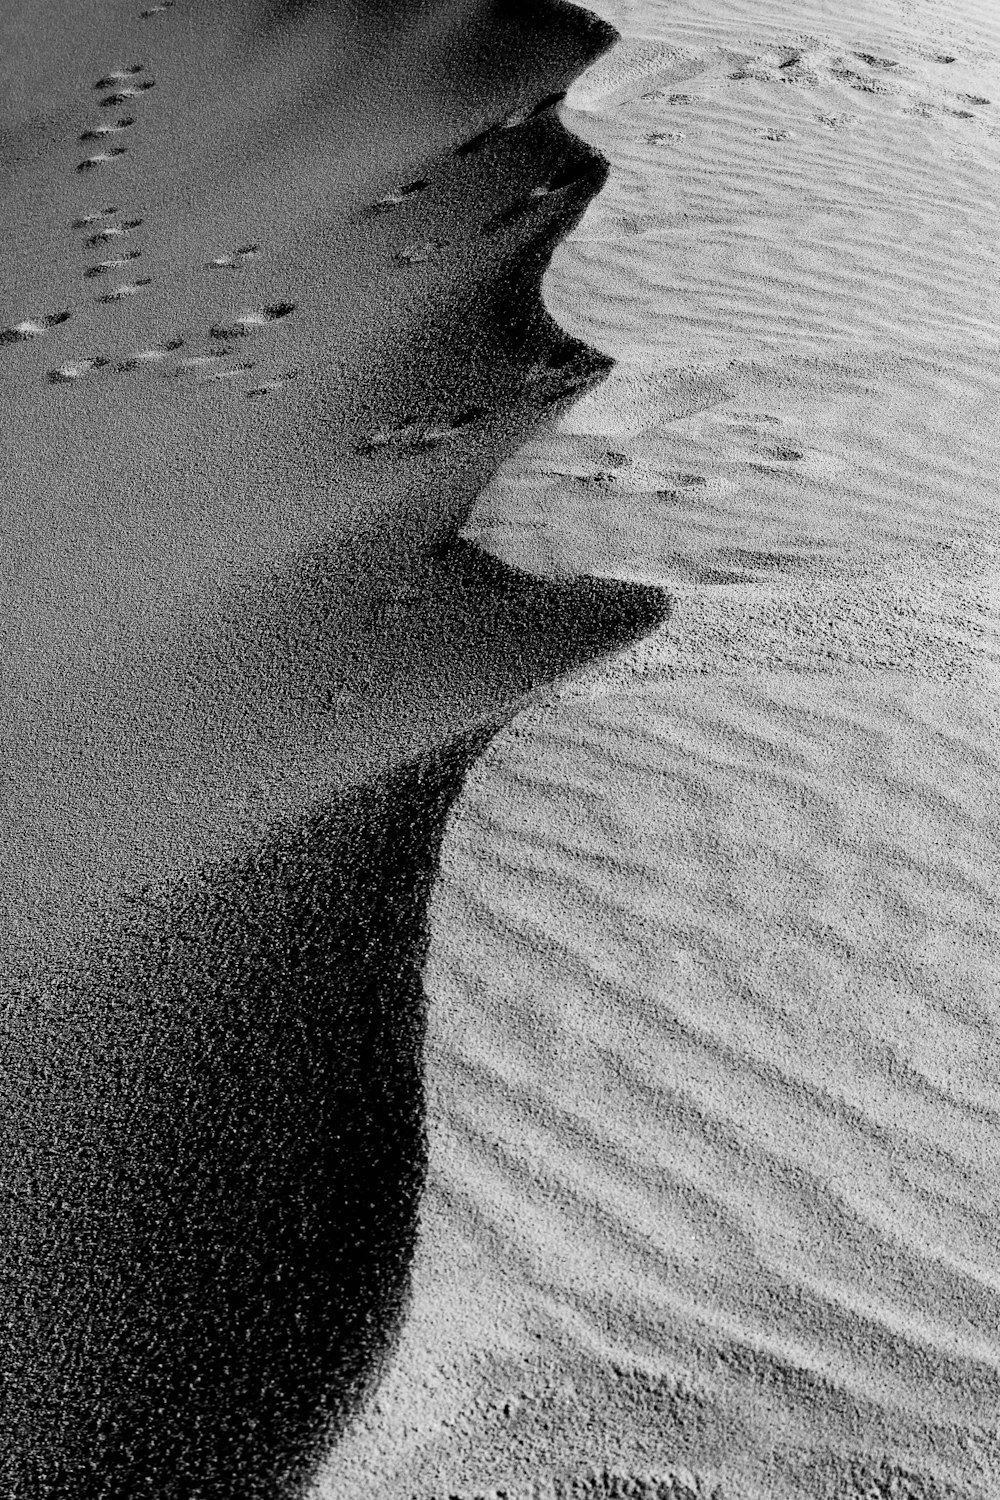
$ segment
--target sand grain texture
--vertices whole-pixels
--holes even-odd
[[[622,41],[572,86],[561,117],[610,161],[611,177],[546,273],[545,302],[561,325],[619,361],[609,378],[507,463],[479,499],[465,535],[537,573],[592,571],[669,587],[675,610],[661,630],[503,731],[471,774],[445,839],[428,962],[430,1159],[411,1314],[396,1364],[373,1408],[329,1461],[322,1500],[684,1494],[742,1500],[985,1500],[1000,1493],[1000,1261],[998,1257],[998,803],[997,268],[994,225],[1000,157],[1000,23],[986,3],[803,5],[600,0]]]

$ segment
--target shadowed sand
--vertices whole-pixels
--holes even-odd
[[[118,0],[85,20],[62,3],[12,7],[4,73],[6,194],[2,460],[5,846],[0,888],[5,933],[3,1374],[10,1398],[0,1437],[0,1475],[10,1496],[270,1496],[297,1486],[384,1366],[403,1313],[424,1165],[422,1071],[424,915],[445,814],[472,759],[525,698],[664,618],[663,591],[605,580],[544,581],[504,566],[455,538],[480,487],[529,430],[604,375],[611,363],[561,332],[542,309],[539,281],[551,253],[605,176],[601,158],[567,134],[552,112],[563,87],[610,43],[611,29],[559,3],[539,8],[529,26],[505,5],[128,5]]]

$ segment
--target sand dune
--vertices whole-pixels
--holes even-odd
[[[609,159],[611,177],[546,273],[545,301],[561,325],[619,361],[607,380],[511,458],[481,496],[465,533],[503,558],[540,573],[590,571],[669,586],[675,607],[660,630],[501,733],[469,778],[446,835],[428,965],[430,1158],[410,1321],[379,1401],[331,1459],[317,1497],[557,1496],[988,1497],[1000,1493],[997,1211],[997,766],[996,276],[992,211],[999,167],[1000,27],[987,5],[676,5],[600,0],[623,39],[571,87],[562,118]]]
[[[457,537],[479,489],[534,424],[590,387],[611,362],[557,327],[539,297],[544,266],[605,175],[602,161],[554,117],[564,86],[608,44],[610,30],[569,6],[546,6],[524,38],[493,6],[146,6],[123,0],[87,14],[53,0],[8,7],[1,53],[5,206],[0,317],[3,814],[0,872],[4,1232],[0,1244],[0,1489],[23,1500],[73,1495],[269,1496],[299,1491],[321,1445],[340,1430],[380,1373],[399,1334],[425,1169],[423,1059],[426,910],[446,809],[490,733],[557,679],[656,626],[669,607],[663,590],[612,580],[545,580],[506,567]]]
[[[4,1062],[9,1223],[0,1264],[4,1377],[14,1396],[0,1432],[0,1473],[12,1497],[76,1494],[403,1500],[638,1495],[664,1500],[987,1500],[1000,1493],[997,1028],[998,642],[995,214],[1000,25],[987,4],[598,0],[602,18],[553,2],[525,18],[504,4],[115,3],[94,11],[16,0],[4,21],[5,290],[0,312],[5,689]]]

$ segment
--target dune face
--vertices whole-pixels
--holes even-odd
[[[499,733],[467,779],[444,840],[427,967],[428,1174],[408,1325],[379,1397],[329,1460],[317,1498],[515,1500],[635,1496],[680,1500],[988,1500],[1000,1493],[1000,1328],[997,839],[1000,601],[995,481],[1000,461],[995,320],[1000,12],[975,0],[938,5],[599,0],[623,38],[569,89],[563,119],[609,160],[608,183],[552,259],[543,294],[559,323],[617,359],[608,379],[520,449],[482,494],[463,533],[510,562],[540,570],[599,570],[670,587],[669,623]]]
[[[505,6],[175,5],[108,5],[81,19],[61,2],[7,11],[5,297],[1,317],[4,681],[3,1048],[5,1226],[0,1269],[4,1411],[0,1479],[10,1496],[271,1496],[300,1488],[322,1441],[337,1433],[382,1369],[402,1318],[424,1168],[422,1062],[425,911],[445,814],[472,759],[521,701],[663,619],[663,591],[607,580],[547,581],[511,570],[456,538],[478,489],[529,429],[605,375],[610,362],[561,332],[543,310],[539,283],[550,254],[604,178],[603,163],[553,117],[560,91],[607,44],[611,32],[570,7],[543,6],[529,23]]]

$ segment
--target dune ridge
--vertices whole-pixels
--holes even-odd
[[[427,1500],[438,1495],[656,1494],[657,1476],[683,1466],[690,1492],[739,1500],[988,1500],[1000,1491],[997,1211],[997,869],[998,587],[995,268],[991,211],[1000,169],[1000,27],[986,4],[800,6],[600,0],[622,40],[569,89],[563,119],[610,161],[610,179],[546,273],[545,302],[559,324],[617,359],[608,380],[521,448],[483,492],[464,534],[508,561],[541,573],[586,570],[668,586],[675,605],[663,628],[500,733],[476,767],[448,823],[428,957],[429,1164],[410,1320],[378,1401],[330,1459],[316,1497]]]

